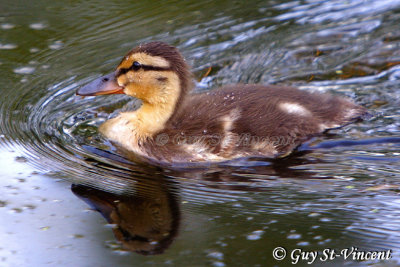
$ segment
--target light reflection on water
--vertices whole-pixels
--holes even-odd
[[[340,249],[352,246],[374,250],[391,248],[396,252],[395,261],[400,259],[398,199],[399,187],[399,93],[400,33],[398,26],[400,1],[311,1],[273,2],[255,1],[251,4],[232,4],[219,1],[204,3],[186,3],[171,9],[170,2],[154,6],[139,3],[132,5],[125,3],[104,6],[101,1],[91,1],[78,5],[42,4],[47,7],[23,5],[5,5],[5,13],[0,18],[0,54],[1,79],[0,124],[3,159],[0,210],[21,229],[29,229],[30,215],[37,221],[45,220],[52,215],[73,217],[65,220],[70,227],[70,235],[79,237],[71,241],[34,235],[46,247],[58,248],[57,259],[67,266],[68,257],[61,247],[70,241],[74,244],[72,250],[83,256],[97,254],[84,262],[124,265],[149,263],[184,265],[195,260],[203,265],[262,264],[270,263],[273,248],[283,246],[290,250],[298,246],[308,250],[321,250],[327,247]],[[162,40],[178,46],[199,78],[210,65],[212,73],[199,83],[196,90],[205,91],[223,84],[238,82],[292,84],[307,90],[328,91],[346,95],[367,106],[376,115],[371,120],[336,131],[331,135],[316,139],[312,145],[319,149],[278,161],[254,159],[237,161],[207,168],[172,169],[131,162],[118,153],[110,143],[98,134],[97,126],[120,111],[132,108],[137,104],[126,97],[102,97],[82,99],[74,95],[76,89],[90,80],[113,69],[122,55],[134,45],[151,40]],[[160,252],[156,234],[148,234],[144,225],[154,223],[171,238],[164,244],[162,256],[148,258],[122,252],[124,241],[128,241],[131,250]],[[105,221],[93,213],[89,216],[78,213],[86,207],[68,191],[69,184],[74,184],[73,192],[100,211],[110,224],[124,225],[121,231],[114,231],[116,242],[109,227],[102,228]],[[40,197],[68,201],[72,207],[61,203],[58,210],[37,200],[37,194],[28,191],[36,184],[41,184]],[[22,257],[20,263],[26,263],[27,247],[15,246],[3,254],[8,265],[18,262],[12,250]],[[54,235],[63,235],[62,220],[51,220],[44,224],[34,224],[43,234],[49,227]],[[24,166],[26,161],[40,172],[36,176],[17,169],[11,173],[7,166]],[[8,233],[17,231],[8,225],[1,238],[17,245],[19,239]],[[30,181],[23,190],[13,189],[16,177]],[[22,17],[18,14],[29,9],[31,16]],[[41,209],[29,209],[31,201]],[[38,256],[33,263],[44,264]],[[29,249],[30,254],[40,252]],[[80,250],[84,245],[90,250]]]

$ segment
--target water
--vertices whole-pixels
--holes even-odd
[[[244,3],[225,1],[165,1],[158,3],[120,3],[105,1],[68,2],[33,1],[0,1],[0,88],[2,95],[0,102],[0,241],[0,266],[143,266],[147,265],[198,266],[286,266],[291,264],[290,254],[295,248],[321,252],[327,248],[339,250],[354,247],[369,251],[392,251],[392,259],[383,263],[352,261],[339,258],[324,264],[334,266],[344,263],[350,266],[395,266],[400,264],[399,171],[400,37],[400,1],[252,1]],[[98,133],[97,126],[111,116],[134,107],[136,102],[125,96],[78,98],[74,93],[78,87],[114,68],[126,52],[135,45],[152,40],[162,40],[178,47],[192,66],[198,80],[196,91],[206,91],[228,83],[268,83],[294,85],[304,89],[347,95],[374,112],[373,119],[352,125],[315,140],[294,157],[276,161],[255,159],[231,162],[205,168],[171,169],[132,162],[119,155],[113,146]],[[289,251],[286,260],[275,261],[271,252],[279,245]],[[212,72],[205,78],[201,79],[210,66]],[[309,266],[305,260],[297,265]]]

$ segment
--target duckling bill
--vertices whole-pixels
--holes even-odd
[[[124,112],[102,124],[99,130],[105,137],[137,155],[152,160],[175,163],[210,161],[223,161],[241,157],[258,156],[273,158],[286,156],[302,143],[330,129],[338,128],[358,120],[369,113],[366,109],[345,98],[326,94],[306,92],[292,87],[268,85],[242,84],[230,85],[201,94],[190,94],[193,87],[192,74],[184,59],[176,48],[161,42],[151,42],[134,48],[126,55],[113,73],[102,77],[77,90],[77,94],[83,96],[114,94],[125,94],[142,100],[142,106],[136,111]]]

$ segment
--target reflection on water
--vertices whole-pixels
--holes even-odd
[[[383,196],[377,198],[375,192],[383,190],[397,190],[399,186],[387,187],[367,185],[362,180],[349,183],[349,177],[320,176],[306,168],[295,169],[304,166],[330,164],[322,159],[306,160],[298,154],[286,159],[243,167],[231,166],[210,169],[162,170],[150,176],[136,177],[141,168],[131,166],[132,179],[121,179],[117,182],[121,188],[119,193],[111,193],[109,184],[103,190],[81,185],[72,185],[72,191],[94,209],[100,212],[112,226],[115,237],[121,244],[121,249],[148,255],[168,252],[169,248],[176,239],[182,225],[181,218],[185,217],[185,225],[191,213],[201,214],[208,217],[215,230],[205,228],[203,232],[220,233],[215,243],[219,249],[207,251],[211,257],[223,257],[226,245],[238,248],[240,242],[245,242],[256,257],[262,258],[262,251],[271,251],[284,240],[286,249],[292,250],[298,247],[305,248],[309,247],[321,251],[328,246],[340,250],[348,248],[349,244],[362,250],[386,250],[399,247],[397,225],[386,220],[398,213],[393,211],[389,214],[385,214],[389,205],[397,206],[397,201]],[[333,141],[318,144],[322,147],[333,147]],[[237,235],[237,228],[245,230],[243,238]],[[263,243],[260,247],[250,242],[258,240]],[[391,138],[392,143],[399,143],[399,139]],[[234,236],[233,241],[223,236]],[[376,199],[379,203],[370,200],[371,197]],[[248,257],[244,263],[252,262]],[[102,154],[112,159],[112,155]],[[212,209],[203,208],[205,204]],[[338,233],[342,233],[338,240]],[[373,203],[373,207],[368,206]]]
[[[251,1],[246,3],[225,1],[165,1],[161,3],[135,3],[94,0],[82,2],[15,2],[0,1],[0,88],[2,95],[0,102],[0,143],[2,152],[0,214],[10,224],[0,223],[2,240],[9,240],[9,250],[0,244],[0,259],[7,265],[44,265],[47,258],[42,251],[58,251],[50,261],[70,266],[71,251],[89,265],[125,266],[150,264],[165,265],[186,265],[196,262],[215,266],[289,264],[290,258],[278,263],[271,258],[273,248],[282,246],[289,250],[299,247],[309,250],[322,250],[327,247],[340,249],[354,246],[371,250],[393,249],[393,266],[400,262],[399,176],[400,96],[398,91],[400,74],[400,31],[398,27],[400,1],[360,0],[340,1]],[[327,91],[348,96],[372,111],[375,116],[367,121],[349,126],[313,140],[293,156],[282,160],[242,159],[217,165],[184,167],[174,169],[146,164],[123,155],[98,133],[97,126],[119,112],[137,107],[137,102],[124,96],[88,98],[79,98],[74,95],[77,88],[112,69],[129,49],[140,43],[158,39],[178,47],[192,66],[196,78],[200,78],[211,66],[211,73],[197,84],[196,91],[206,91],[228,83],[268,83],[293,85],[305,90]],[[78,213],[85,206],[72,194],[66,193],[71,183],[74,193],[103,215],[112,226],[115,237],[122,244],[114,246],[111,230],[100,217]],[[42,246],[28,248],[19,242],[28,235]],[[28,164],[37,170],[35,174],[11,169]],[[159,254],[155,257],[123,253],[124,249],[146,254]],[[66,208],[56,209],[48,199],[54,199]],[[73,242],[61,229],[68,229],[75,238]],[[346,262],[352,265],[366,265],[370,262]],[[330,263],[333,267],[343,262],[338,259]],[[57,186],[61,177],[65,187]],[[46,232],[58,238],[44,237]],[[40,255],[31,260],[27,255]]]
[[[113,224],[113,231],[115,236],[122,244],[124,248],[145,255],[158,254],[164,252],[169,246],[177,235],[180,219],[179,205],[175,195],[170,191],[168,183],[161,177],[157,177],[153,180],[137,180],[135,194],[131,195],[118,195],[84,186],[76,185],[72,185],[72,191],[79,197],[90,205],[94,209],[101,213],[108,223]]]

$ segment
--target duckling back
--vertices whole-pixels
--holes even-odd
[[[167,161],[201,161],[226,160],[239,157],[254,156],[276,157],[285,156],[305,141],[332,128],[338,128],[360,119],[367,114],[366,109],[344,98],[327,94],[313,93],[289,87],[253,85],[234,85],[223,87],[207,93],[191,95],[183,104],[181,108],[173,120],[169,122],[165,129],[156,134],[154,141],[149,144],[149,148],[154,156],[161,160],[166,156]],[[161,136],[165,139],[161,145],[156,139]]]

